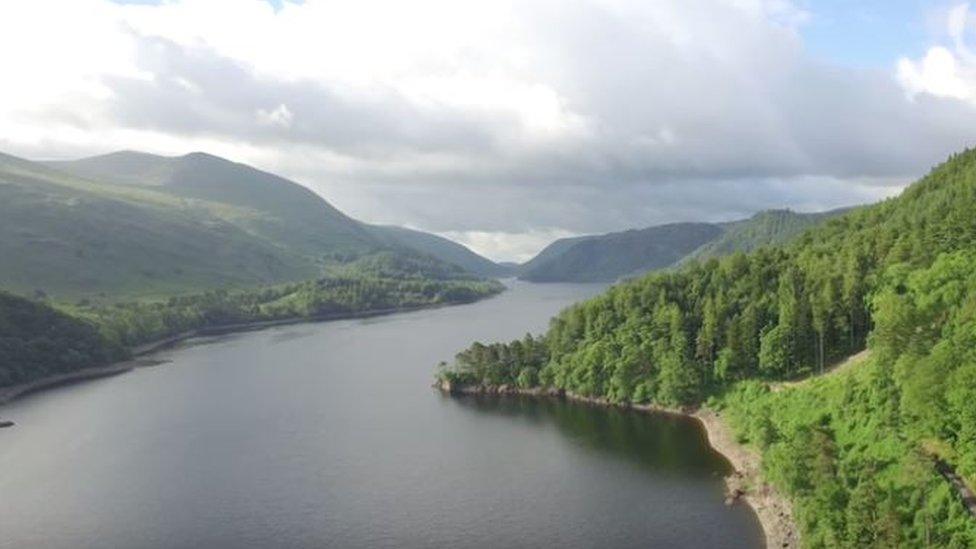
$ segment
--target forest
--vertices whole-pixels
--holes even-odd
[[[568,308],[552,320],[547,334],[506,344],[476,344],[457,355],[454,364],[439,371],[440,378],[460,384],[544,386],[619,403],[653,403],[673,407],[697,406],[711,397],[713,405],[727,408],[742,437],[762,449],[767,477],[796,501],[805,544],[812,547],[924,545],[967,547],[976,546],[976,526],[946,482],[936,475],[933,460],[943,460],[976,486],[974,432],[976,385],[971,274],[976,268],[976,216],[976,150],[953,155],[896,198],[849,212],[803,234],[787,245],[693,263],[672,272],[657,273],[616,286],[596,298]],[[829,381],[772,393],[769,384],[818,374],[868,345],[872,361],[846,381]]]
[[[132,347],[196,330],[272,320],[331,318],[373,311],[384,311],[469,302],[501,292],[505,287],[497,281],[481,279],[443,267],[442,262],[420,258],[405,259],[391,254],[380,254],[358,260],[327,276],[314,280],[242,290],[216,290],[155,300],[94,303],[84,300],[70,305],[38,302],[0,292],[0,386],[22,383],[54,374],[102,365],[126,357]]]
[[[262,289],[233,291],[219,290],[149,302],[133,301],[104,306],[79,306],[75,308],[76,314],[91,321],[110,344],[130,347],[166,338],[192,330],[274,320],[327,318],[372,311],[387,311],[445,304],[467,303],[502,291],[503,285],[497,281],[477,280],[439,280],[415,278],[377,278],[365,276],[334,276],[311,281],[267,287]]]
[[[68,372],[79,369],[103,365],[124,355],[123,349],[110,345],[93,324],[74,318],[43,304],[0,291],[0,387],[24,382],[46,376]]]

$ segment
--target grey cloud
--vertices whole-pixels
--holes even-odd
[[[321,84],[309,81],[285,82],[262,79],[236,61],[220,57],[208,49],[187,49],[163,38],[138,37],[140,68],[154,74],[151,81],[135,78],[105,77],[104,82],[115,94],[106,114],[122,126],[191,135],[209,135],[267,145],[298,143],[320,146],[366,158],[390,156],[404,149],[419,152],[451,150],[471,152],[491,147],[494,137],[490,127],[505,124],[504,120],[476,120],[464,112],[425,111],[412,105],[391,90],[374,91],[368,96],[347,97]],[[286,129],[259,124],[255,114],[260,110],[270,111],[283,103],[294,114],[294,123]]]
[[[832,67],[809,59],[794,32],[711,1],[661,3],[660,13],[617,12],[582,2],[569,10],[561,3],[524,4],[520,15],[530,30],[526,76],[553,87],[565,101],[566,108],[586,122],[587,132],[571,139],[522,143],[513,114],[416,105],[391,88],[350,96],[324,82],[278,81],[256,75],[249,68],[206,49],[184,47],[156,37],[140,37],[140,66],[156,75],[153,81],[115,77],[105,82],[117,95],[105,112],[117,125],[242,142],[280,151],[278,169],[315,188],[356,216],[443,231],[525,231],[554,228],[578,232],[597,232],[671,221],[731,219],[770,207],[827,208],[875,199],[892,191],[886,185],[906,183],[972,140],[976,109],[957,101],[922,97],[910,102],[889,72]],[[295,116],[288,128],[257,124],[254,113],[284,104]],[[358,161],[353,170],[297,159],[309,150],[332,152]],[[421,161],[431,156],[444,160],[431,164]]]
[[[535,186],[461,185],[450,187],[420,183],[387,185],[367,183],[333,184],[318,189],[343,209],[355,215],[372,217],[384,222],[413,225],[437,232],[472,231],[523,233],[559,229],[574,233],[598,233],[679,221],[724,221],[745,218],[760,210],[788,206],[801,211],[818,211],[872,202],[898,191],[899,186],[883,186],[871,181],[854,184],[850,181],[830,178],[801,178],[792,180],[764,179],[674,181],[662,184],[629,187],[621,192],[609,192],[597,185],[572,185],[555,189]]]

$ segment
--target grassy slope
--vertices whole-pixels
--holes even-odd
[[[66,162],[48,164],[83,177],[144,189],[151,189],[193,201],[205,201],[230,206],[213,212],[224,219],[259,237],[312,258],[349,254],[358,255],[376,250],[383,245],[363,226],[340,212],[309,189],[281,177],[204,153],[194,153],[177,157],[168,157],[132,152],[119,152],[106,155]]]
[[[278,176],[199,152],[173,158],[134,152],[121,152],[74,161],[38,163],[0,155],[0,251],[7,260],[0,264],[0,286],[28,296],[39,290],[59,300],[165,296],[214,288],[237,288],[314,278],[342,264],[373,254],[391,253],[426,262],[427,253],[446,263],[460,262],[484,275],[498,266],[448,240],[414,231],[370,227],[346,216],[310,190]]]
[[[252,235],[230,219],[245,219],[257,215],[249,209],[206,201],[189,201],[155,190],[94,182],[4,154],[0,158],[0,258],[0,285],[21,294],[41,290],[55,297],[67,299],[106,293],[115,295],[164,294],[209,287],[259,284],[311,277],[317,272],[312,261]]]

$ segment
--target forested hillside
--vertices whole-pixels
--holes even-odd
[[[976,316],[976,252],[969,250],[940,256],[931,268],[911,272],[894,266],[886,276],[891,277],[872,299],[874,328],[870,337],[871,359],[857,367],[778,391],[759,381],[742,381],[712,403],[729,416],[740,438],[762,449],[766,476],[793,498],[796,515],[804,533],[805,545],[812,547],[973,547],[976,542],[976,518],[960,504],[960,495],[938,470],[953,467],[972,486],[976,486]]]
[[[554,241],[549,244],[533,257],[529,260],[519,265],[518,270],[519,277],[522,278],[523,274],[527,273],[557,257],[579,242],[599,237],[599,235],[584,235],[584,236],[561,238]]]
[[[534,258],[519,268],[519,278],[537,282],[608,282],[686,263],[722,257],[738,252],[749,252],[761,247],[787,243],[806,230],[844,212],[844,210],[814,213],[799,213],[788,210],[769,210],[758,213],[751,218],[725,223],[680,223],[603,235],[591,235],[557,240],[545,248]]]
[[[637,274],[671,265],[695,249],[719,236],[721,229],[716,225],[705,223],[676,223],[643,229],[557,241],[539,255],[545,259],[531,261],[520,271],[519,278],[536,282],[612,282],[623,276]]]
[[[847,213],[803,234],[790,245],[714,259],[616,286],[603,295],[561,312],[543,338],[505,345],[473,346],[440,374],[444,379],[463,384],[542,385],[620,403],[656,403],[668,406],[694,405],[713,395],[724,395],[732,414],[752,422],[743,434],[762,449],[769,478],[797,500],[805,543],[812,547],[923,546],[929,543],[957,547],[976,546],[976,525],[946,482],[935,474],[929,456],[934,454],[960,470],[972,485],[976,483],[972,395],[974,384],[972,272],[976,267],[976,215],[976,151],[967,151],[950,158],[897,198]],[[874,356],[870,370],[852,372],[853,380],[799,387],[764,396],[765,383],[819,373],[833,362],[862,349],[870,340]],[[841,475],[835,483],[819,482],[835,474]]]
[[[738,252],[749,252],[761,247],[785,244],[806,230],[832,217],[836,217],[847,211],[847,209],[813,213],[800,213],[789,210],[769,210],[760,212],[748,219],[721,224],[723,231],[719,237],[707,243],[684,258],[681,262],[689,262],[693,260],[703,261],[713,258],[723,257]]]

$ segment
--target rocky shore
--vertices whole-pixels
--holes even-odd
[[[649,413],[662,413],[693,417],[701,423],[711,447],[725,457],[734,471],[725,478],[728,504],[742,500],[754,510],[763,529],[767,548],[799,548],[799,536],[789,500],[774,487],[764,480],[761,471],[761,456],[753,449],[745,446],[737,441],[731,429],[717,412],[702,408],[688,408],[678,409],[649,405],[618,405],[601,398],[584,397],[553,388],[535,388],[523,389],[509,385],[492,386],[456,384],[446,381],[438,381],[432,386],[445,393],[456,395],[475,395],[524,396],[558,398],[594,405],[623,407]]]

